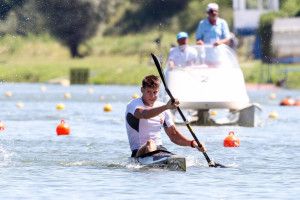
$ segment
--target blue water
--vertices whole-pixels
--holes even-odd
[[[123,118],[126,105],[134,93],[139,93],[139,86],[77,86],[65,87],[58,85],[42,85],[48,90],[41,92],[41,84],[0,84],[0,119],[6,126],[5,130],[0,132],[0,199],[148,199],[289,199],[298,199],[300,194],[300,138],[299,134],[300,112],[300,107],[282,107],[278,106],[280,100],[286,96],[300,97],[300,90],[248,90],[251,100],[261,104],[263,111],[261,115],[263,124],[259,127],[251,128],[232,126],[212,127],[192,126],[200,140],[205,142],[208,149],[208,155],[216,161],[231,166],[231,168],[209,168],[202,154],[194,149],[186,147],[180,147],[171,143],[164,133],[163,138],[165,146],[171,151],[187,156],[188,162],[187,172],[170,171],[159,169],[142,169],[137,165],[130,164],[127,159],[130,154]],[[231,129],[241,139],[241,146],[237,148],[223,148],[223,140]],[[72,127],[70,136],[57,136],[55,130],[62,118]],[[279,114],[279,119],[269,119],[268,114],[274,110]],[[112,112],[103,112],[103,106],[109,102],[112,106]],[[179,126],[179,130],[187,136],[191,137],[185,126]],[[65,110],[58,111],[55,107],[59,103],[65,103]],[[270,93],[276,93],[278,97],[274,100],[269,100]],[[63,99],[66,92],[73,96],[69,99]],[[12,91],[12,96],[8,97],[3,94],[8,91]],[[94,88],[94,93],[88,93],[89,88]],[[20,102],[24,105],[22,109],[17,106]]]

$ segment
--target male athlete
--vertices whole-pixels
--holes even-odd
[[[174,123],[171,116],[170,109],[176,109],[179,104],[178,99],[173,102],[170,100],[167,104],[157,101],[158,95],[159,94],[160,80],[158,76],[153,75],[149,75],[144,78],[142,82],[141,93],[142,91],[142,97],[133,100],[127,105],[126,114],[126,125],[129,142],[132,153],[131,157],[138,157],[150,152],[157,150],[167,150],[163,145],[161,137],[161,128],[163,128],[172,142],[178,145],[183,146],[188,146],[196,148],[200,151],[204,152],[207,150],[203,144],[202,148],[198,147],[198,146],[195,140],[191,140],[179,132]]]

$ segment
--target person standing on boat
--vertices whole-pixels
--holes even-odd
[[[169,54],[168,61],[168,67],[171,69],[178,66],[181,67],[189,66],[196,63],[197,59],[197,51],[195,48],[188,45],[188,34],[185,32],[179,32],[176,37],[177,39],[178,46],[172,48]]]
[[[176,109],[179,104],[178,99],[173,102],[169,101],[167,104],[157,101],[158,95],[159,93],[160,81],[159,77],[154,75],[147,75],[143,80],[141,89],[142,97],[132,100],[127,106],[125,117],[126,117],[126,126],[128,138],[130,146],[132,153],[131,157],[138,157],[147,153],[158,150],[167,150],[163,145],[161,137],[161,129],[163,128],[172,142],[178,145],[183,146],[187,146],[191,147],[196,148],[201,151],[206,151],[205,146],[199,148],[195,140],[191,140],[189,139],[179,132],[174,123],[171,116],[170,109]]]
[[[198,27],[196,31],[196,43],[199,45],[210,44],[216,46],[220,45],[221,44],[227,44],[227,46],[230,42],[231,37],[229,29],[227,22],[223,19],[219,17],[219,8],[218,4],[214,3],[208,3],[206,11],[208,16],[207,18],[200,21]]]

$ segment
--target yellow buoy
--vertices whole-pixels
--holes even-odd
[[[60,79],[60,84],[65,87],[69,87],[70,85],[70,80],[66,79],[62,79],[61,81]]]
[[[14,94],[10,91],[6,91],[5,94],[6,97],[10,97]]]
[[[21,109],[24,108],[24,103],[20,102],[18,102],[17,101],[16,106]]]
[[[43,85],[40,87],[41,92],[43,92],[43,93],[47,91],[47,87]]]
[[[93,88],[89,88],[88,91],[89,94],[94,94],[94,89]]]
[[[71,94],[66,92],[65,94],[64,92],[64,98],[67,99],[71,99],[72,95]]]
[[[59,103],[56,105],[56,109],[59,110],[64,110],[65,109],[65,105],[63,103]]]
[[[279,116],[277,112],[275,111],[273,111],[269,113],[269,118],[273,119],[277,119]]]
[[[133,99],[139,98],[139,95],[136,93],[135,92],[132,96]]]
[[[103,112],[108,112],[112,111],[112,105],[110,104],[105,104],[103,110],[105,111]]]
[[[217,115],[217,111],[213,110],[212,110],[209,112],[210,116],[216,116]]]

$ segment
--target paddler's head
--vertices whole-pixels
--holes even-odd
[[[160,84],[160,80],[158,76],[153,75],[149,75],[145,77],[142,82],[141,93],[142,91],[142,99],[145,105],[149,106],[153,106],[154,102],[156,101],[158,97]]]
[[[185,32],[179,32],[176,37],[177,39],[178,44],[181,46],[182,45],[186,45],[188,42],[188,34]]]

